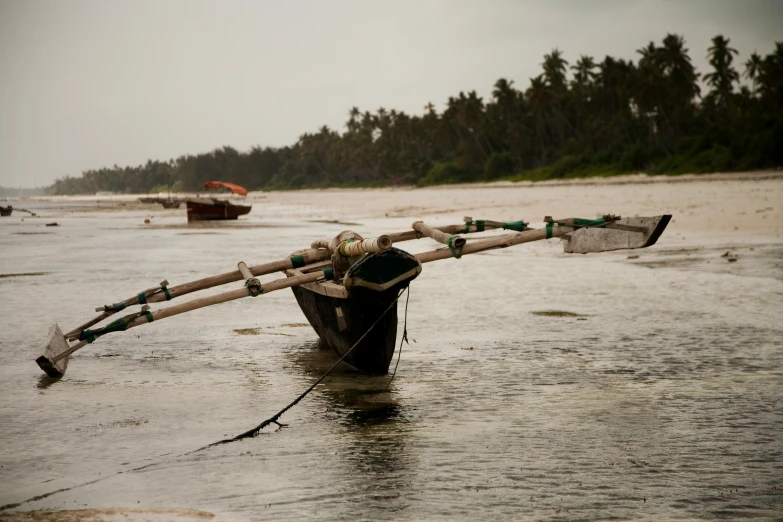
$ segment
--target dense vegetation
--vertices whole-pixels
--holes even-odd
[[[44,187],[28,188],[8,187],[0,186],[0,197],[20,197],[39,196],[44,194],[46,189]]]
[[[543,57],[543,72],[524,90],[516,90],[512,82],[502,78],[495,82],[491,100],[485,101],[473,91],[450,97],[442,114],[429,102],[421,116],[381,108],[373,113],[351,108],[343,134],[324,126],[315,133],[304,133],[295,144],[281,148],[255,147],[244,153],[227,146],[204,154],[183,156],[171,161],[149,161],[141,166],[105,168],[58,180],[48,191],[57,194],[92,193],[97,191],[142,192],[162,190],[170,182],[179,190],[197,190],[208,179],[230,181],[255,189],[404,184],[432,184],[503,179],[544,179],[641,171],[670,174],[773,168],[783,165],[783,42],[777,43],[772,53],[764,57],[754,52],[739,71],[733,60],[737,52],[726,37],[716,35],[707,53],[711,70],[702,77],[707,92],[702,94],[699,73],[694,69],[683,37],[669,33],[659,46],[652,42],[638,50],[638,62],[606,57],[599,62],[584,54],[571,66],[557,48]]]

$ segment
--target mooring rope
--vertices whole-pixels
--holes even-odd
[[[274,423],[281,427],[285,424],[278,423],[278,419],[287,411],[298,403],[330,374],[353,350],[393,307],[398,301],[404,291],[408,290],[406,301],[405,323],[403,338],[407,343],[407,308],[409,296],[409,287],[405,287],[394,300],[378,318],[345,354],[325,373],[306,390],[293,401],[277,413],[254,428],[232,438],[221,440],[195,450],[170,457],[173,459],[189,455],[211,447],[236,441],[253,436],[262,429],[270,424]],[[0,506],[0,511],[16,508],[24,504],[44,499],[55,494],[69,491],[78,488],[89,485],[123,474],[137,472],[155,465],[159,463],[161,458],[168,456],[162,455],[152,462],[148,464],[130,469],[116,472],[93,480],[38,495],[19,502],[7,504]],[[394,370],[396,374],[397,365]],[[397,363],[399,365],[399,356]],[[402,346],[401,341],[400,350]]]
[[[394,307],[405,290],[402,290],[393,301],[359,339],[355,342],[353,346],[340,357],[337,362],[309,387],[295,399],[271,417],[265,420],[255,427],[234,437],[218,441],[189,452],[183,455],[195,453],[214,446],[225,444],[241,440],[256,435],[259,431],[273,423],[281,427],[286,426],[277,421],[282,415],[302,400],[306,396],[332,372],[359,344],[390,310]],[[407,316],[407,301],[406,303],[406,318]]]
[[[407,291],[405,307],[404,322],[404,327],[399,349],[398,352],[398,357],[394,369],[393,373],[391,377],[384,388],[385,393],[388,389],[388,388],[395,376],[400,361],[403,341],[409,344],[407,336],[407,317],[408,305],[410,294],[410,285],[406,289]]]

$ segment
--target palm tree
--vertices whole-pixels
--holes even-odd
[[[566,75],[568,63],[562,56],[562,52],[556,48],[549,54],[544,54],[544,60],[541,64],[544,70],[544,79],[549,87],[557,91],[562,91],[566,90]]]
[[[580,89],[584,89],[591,85],[598,74],[593,71],[597,66],[593,58],[587,55],[581,55],[579,59],[575,65],[570,67],[574,72],[573,85]]]
[[[763,61],[760,55],[754,51],[745,63],[745,69],[742,75],[752,81],[752,94],[755,95],[758,82],[758,78],[762,67]]]
[[[352,133],[357,131],[359,127],[359,122],[358,120],[361,114],[360,110],[354,105],[349,111],[349,119],[346,124],[348,131]]]
[[[685,102],[690,103],[693,97],[698,95],[700,91],[697,82],[699,76],[692,64],[683,37],[675,34],[668,34],[663,41],[663,45],[659,50],[660,63],[664,72],[672,81],[672,85]]]
[[[733,59],[733,55],[737,55],[737,50],[728,46],[730,40],[720,35],[716,35],[712,40],[712,45],[708,50],[707,56],[715,71],[705,75],[704,80],[714,89],[718,102],[719,106],[725,107],[729,101],[733,88],[733,84],[739,80],[739,75],[731,66]]]
[[[537,139],[538,145],[537,157],[540,165],[546,164],[548,160],[548,133],[547,131],[551,117],[552,96],[543,75],[538,76],[530,79],[530,86],[525,93],[525,98],[530,108],[530,113],[533,121],[534,133]]]

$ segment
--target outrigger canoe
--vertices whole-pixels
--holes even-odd
[[[561,238],[566,253],[586,253],[643,248],[654,245],[670,221],[671,215],[622,219],[618,216],[606,215],[597,219],[572,218],[556,220],[546,216],[544,228],[532,229],[523,221],[503,222],[465,218],[464,224],[432,227],[420,221],[412,223],[411,230],[367,239],[352,231],[345,231],[334,238],[316,241],[307,249],[294,253],[285,259],[251,267],[240,261],[237,270],[172,287],[165,281],[120,302],[96,308],[97,317],[63,335],[57,324],[52,325],[43,355],[35,361],[51,378],[64,375],[70,355],[98,338],[182,313],[246,297],[254,297],[285,288],[291,288],[301,309],[318,336],[342,360],[360,371],[374,375],[387,373],[395,347],[397,328],[397,301],[401,293],[422,271],[422,264],[534,241]],[[150,311],[150,304],[167,301],[193,292],[243,280],[244,287]],[[445,247],[412,255],[394,245],[425,236],[442,243]],[[115,314],[133,305],[142,305],[140,311],[126,315],[101,327],[92,327]],[[501,229],[509,232],[467,242],[466,235]],[[256,277],[282,271],[287,276],[262,284]]]

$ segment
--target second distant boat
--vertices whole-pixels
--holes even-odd
[[[229,199],[222,199],[214,197],[197,197],[186,199],[187,213],[187,218],[188,222],[207,220],[229,220],[236,219],[241,215],[249,214],[252,206],[235,203]],[[244,198],[247,194],[247,189],[235,184],[219,181],[209,181],[204,184],[204,189],[226,189],[235,194]]]

